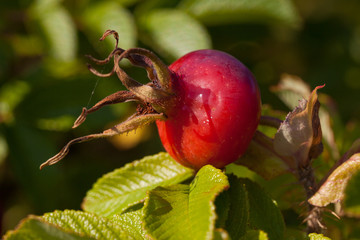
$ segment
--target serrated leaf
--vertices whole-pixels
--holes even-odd
[[[280,240],[284,238],[284,234],[285,226],[283,218],[279,209],[272,199],[270,197],[260,186],[253,182],[247,179],[242,179],[242,184],[244,184],[246,188],[249,206],[249,218],[250,228],[262,230],[266,232],[270,240]]]
[[[268,180],[280,175],[288,171],[288,167],[278,154],[274,150],[274,144],[272,140],[261,133],[262,132],[257,131],[254,136],[244,155],[234,162],[235,164],[242,165],[247,167],[251,170],[255,172],[264,178]]]
[[[225,228],[228,232],[232,240],[233,239],[239,239],[244,236],[246,232],[249,219],[249,204],[248,200],[247,191],[244,183],[238,178],[233,175],[230,175],[229,178],[230,187],[228,191],[230,200],[230,204],[229,208],[228,217],[226,223]]]
[[[330,174],[322,180],[319,188],[316,192],[308,201],[309,203],[313,205],[322,207],[334,202],[342,201],[344,197],[344,192],[349,180],[360,168],[360,153],[358,153],[353,155],[334,169],[330,171]]]
[[[181,8],[187,11],[206,24],[224,24],[231,23],[254,22],[261,22],[266,24],[271,23],[281,23],[296,27],[302,22],[292,2],[288,0],[274,0],[270,1],[266,0],[224,0],[220,1],[216,0],[184,0],[180,5]]]
[[[190,185],[185,185],[179,184],[168,187],[159,187],[149,192],[146,198],[144,208],[144,226],[149,235],[158,240],[171,238],[172,239],[212,239],[214,235],[216,216],[214,202],[219,193],[229,187],[228,179],[220,170],[208,165],[200,169],[195,178]]]
[[[280,156],[291,157],[295,160],[291,168],[295,169],[299,166],[307,166],[310,160],[317,157],[322,151],[322,135],[320,121],[318,114],[320,105],[317,95],[317,90],[324,86],[319,86],[314,89],[307,101],[304,99],[299,102],[299,106],[289,113],[283,122],[275,135],[274,142],[274,149]]]
[[[104,216],[111,216],[115,214],[119,214],[128,207],[144,199],[147,191],[153,189],[158,186],[165,186],[179,183],[193,176],[194,170],[181,166],[166,153],[160,153],[156,155],[146,157],[138,161],[135,161],[123,167],[105,175],[96,182],[91,190],[87,194],[82,205],[84,210]]]
[[[309,239],[310,240],[331,240],[330,238],[326,237],[322,234],[312,233],[311,233],[308,235]]]
[[[120,215],[116,215],[111,219],[114,223],[118,225],[131,236],[136,240],[150,239],[146,236],[146,234],[142,227],[142,219],[141,219],[143,214],[141,209],[139,210],[124,213]]]
[[[120,226],[112,222],[106,218],[100,217],[94,214],[80,211],[70,210],[66,210],[64,211],[57,211],[49,213],[44,214],[42,218],[44,220],[48,223],[56,226],[63,231],[74,233],[77,235],[87,237],[93,239],[109,240],[116,239],[132,239],[132,236],[127,234]]]
[[[157,51],[161,52],[172,60],[180,57],[189,52],[200,49],[207,49],[211,48],[211,41],[206,29],[196,20],[187,14],[181,11],[173,9],[164,9],[160,10],[155,10],[142,17],[140,23],[140,27],[146,32],[150,39],[150,43]]]
[[[66,9],[60,5],[59,1],[37,0],[32,7],[31,12],[32,17],[38,21],[41,28],[48,42],[49,46],[49,52],[50,56],[59,61],[69,62],[75,59],[77,54],[77,38],[76,27],[70,15]]]
[[[83,240],[87,239],[88,240],[92,238],[77,235],[73,233],[66,232],[51,224],[46,223],[44,220],[39,217],[31,216],[22,221],[15,230],[10,231],[6,233],[6,235],[2,238],[5,240],[50,240],[48,239],[55,240]]]
[[[82,15],[81,19],[85,27],[85,32],[89,37],[96,48],[100,49],[99,43],[97,40],[102,36],[105,31],[109,29],[117,31],[119,35],[119,47],[126,49],[136,46],[136,40],[137,36],[136,32],[136,26],[134,20],[132,16],[126,9],[121,7],[121,5],[116,3],[112,1],[103,1],[86,8],[86,11]],[[106,43],[106,50],[108,54],[114,49],[115,39],[108,38],[103,41]]]
[[[268,236],[265,231],[259,230],[251,230],[245,233],[247,234],[239,240],[269,240]]]

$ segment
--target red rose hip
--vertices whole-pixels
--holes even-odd
[[[97,71],[90,65],[88,65],[90,71],[98,77],[109,77],[115,73],[127,90],[121,90],[109,95],[90,108],[83,108],[81,113],[74,123],[73,128],[80,126],[85,120],[89,114],[98,110],[107,105],[131,101],[138,102],[137,111],[124,121],[102,132],[79,137],[71,140],[55,155],[42,164],[40,168],[57,163],[67,155],[70,147],[74,144],[128,132],[151,122],[156,121],[160,137],[164,147],[171,156],[181,164],[196,169],[208,164],[221,168],[237,159],[244,153],[252,138],[260,119],[261,101],[258,86],[251,72],[237,59],[223,52],[212,50],[200,50],[192,52],[180,58],[168,67],[151,51],[141,48],[132,48],[125,50],[118,47],[119,36],[115,30],[106,30],[100,41],[111,35],[115,36],[116,43],[115,48],[106,59],[100,60],[89,56],[90,60],[99,65],[107,64],[113,58],[114,65],[112,71],[104,74]],[[133,65],[144,68],[147,72],[150,82],[146,84],[142,84],[129,76],[119,65],[120,61],[125,58],[129,60]]]
[[[198,169],[207,164],[220,168],[238,159],[245,151],[248,146],[259,123],[261,106],[260,93],[255,79],[250,71],[237,59],[223,52],[214,50],[198,50],[185,55],[173,63],[169,68],[172,73],[172,89],[177,97],[173,108],[167,112],[168,120],[156,122],[162,143],[168,153],[181,164],[193,168]]]

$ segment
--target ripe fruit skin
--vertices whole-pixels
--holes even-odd
[[[259,123],[261,107],[260,93],[255,79],[250,71],[237,59],[223,52],[214,50],[199,50],[187,54],[176,61],[168,67],[172,72],[172,88],[177,97],[173,109],[167,112],[168,120],[156,122],[162,143],[167,152],[182,165],[196,169],[208,164],[221,168],[234,161],[245,152]]]

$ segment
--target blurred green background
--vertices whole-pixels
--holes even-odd
[[[134,160],[163,150],[154,125],[137,130],[136,134],[105,140],[100,140],[74,146],[68,156],[58,164],[39,171],[39,165],[60,150],[67,141],[75,137],[98,132],[124,119],[134,111],[134,105],[127,103],[107,107],[89,116],[86,122],[75,131],[70,128],[84,106],[89,107],[107,95],[123,88],[119,80],[114,77],[104,79],[92,75],[87,69],[84,55],[89,54],[101,59],[106,57],[114,47],[114,40],[110,37],[103,42],[98,40],[106,29],[113,29],[119,32],[121,48],[144,47],[155,52],[168,64],[189,51],[204,48],[213,48],[227,52],[239,59],[252,70],[260,85],[263,103],[271,105],[273,109],[288,111],[285,105],[268,89],[277,84],[282,74],[287,73],[300,76],[313,88],[318,85],[327,84],[321,91],[332,97],[336,103],[333,107],[337,110],[335,135],[341,140],[340,153],[344,152],[354,139],[359,135],[360,103],[359,99],[360,81],[360,0],[341,0],[196,0],[109,0],[105,1],[85,0],[2,0],[0,4],[0,230],[1,235],[8,229],[13,228],[26,214],[40,214],[57,209],[78,209],[86,192],[101,175]],[[147,82],[145,71],[125,63],[123,67],[134,78],[142,82]],[[106,73],[111,69],[112,64],[95,67],[101,72]]]

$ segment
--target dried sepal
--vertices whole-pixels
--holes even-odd
[[[112,94],[106,97],[97,103],[92,107],[88,109],[84,107],[81,114],[76,120],[72,128],[75,128],[82,124],[85,120],[87,115],[90,113],[94,112],[107,105],[119,103],[123,102],[136,101],[139,99],[132,93],[128,91],[119,91],[117,92]]]
[[[116,41],[114,50],[110,53],[108,57],[102,60],[97,59],[91,56],[86,56],[96,64],[101,65],[108,63],[113,59],[114,66],[109,73],[100,73],[90,65],[88,65],[89,70],[95,75],[101,77],[107,77],[116,74],[121,82],[129,91],[118,91],[106,97],[89,109],[83,107],[82,112],[75,122],[73,128],[77,127],[84,122],[89,113],[94,112],[107,105],[130,101],[137,101],[139,104],[136,113],[125,121],[109,129],[97,134],[92,134],[74,139],[68,142],[59,153],[42,164],[40,168],[57,163],[68,154],[70,146],[76,143],[84,142],[99,138],[109,137],[128,132],[146,124],[158,120],[165,120],[167,110],[172,108],[173,100],[176,97],[172,94],[171,83],[171,75],[170,71],[164,63],[154,54],[147,50],[139,48],[133,48],[125,50],[118,47],[119,37],[116,31],[111,30],[107,30],[100,39],[102,42],[108,35],[113,35]],[[145,68],[151,81],[147,84],[142,84],[127,75],[125,71],[119,67],[119,62],[126,57],[133,65]]]
[[[289,168],[296,168],[308,166],[311,160],[312,159],[317,157],[321,153],[323,148],[321,138],[322,140],[321,124],[320,126],[319,111],[320,104],[318,101],[317,90],[323,87],[324,85],[315,88],[311,94],[308,100],[301,100],[298,107],[288,114],[275,135],[274,142],[274,149],[279,155],[287,157],[292,157],[294,161]]]
[[[58,162],[62,159],[68,154],[70,146],[77,143],[85,142],[96,139],[109,137],[128,132],[136,129],[139,127],[157,120],[164,120],[165,118],[163,114],[153,113],[154,114],[139,115],[135,114],[129,118],[125,121],[118,124],[111,128],[106,130],[101,133],[88,135],[77,138],[70,141],[64,146],[60,152],[42,164],[41,163],[40,169],[46,166],[52,165]]]

